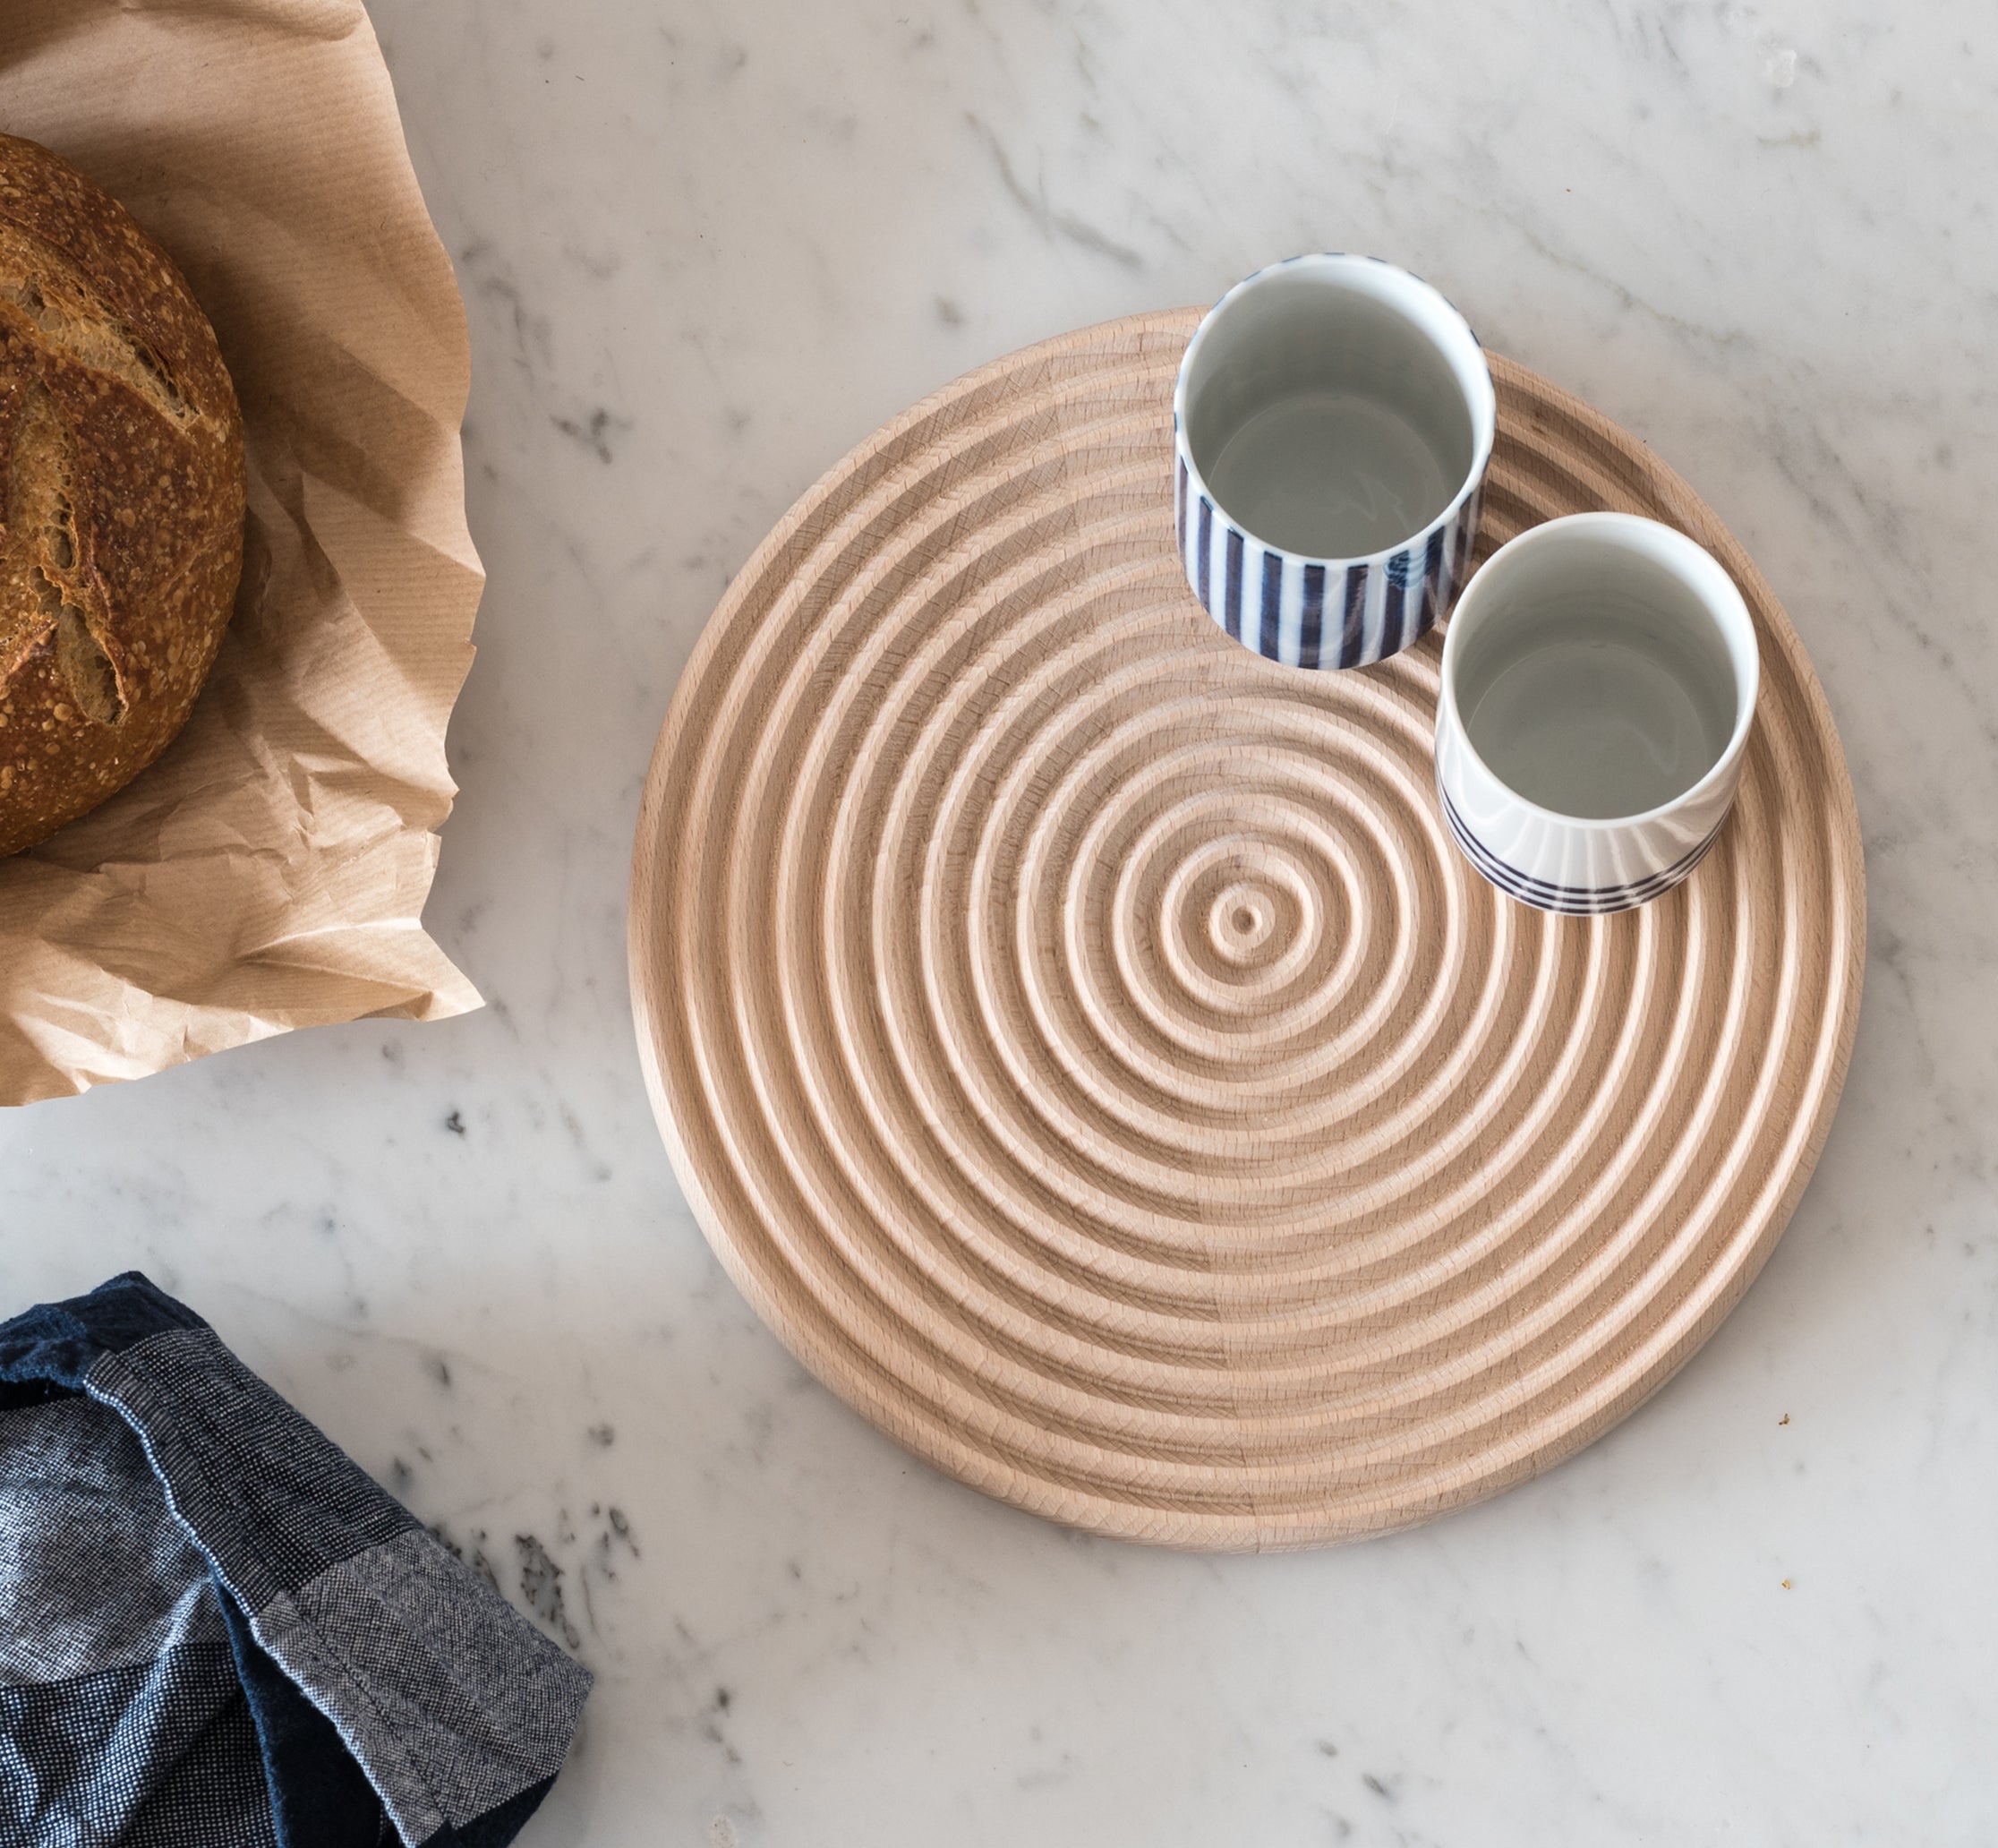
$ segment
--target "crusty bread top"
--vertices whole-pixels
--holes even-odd
[[[244,491],[241,414],[211,327],[175,267],[119,203],[56,156],[32,142],[0,134],[0,854],[30,844],[106,798],[158,756],[184,723],[226,627],[240,568]]]

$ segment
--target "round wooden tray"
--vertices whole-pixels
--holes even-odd
[[[1710,511],[1635,439],[1523,368],[1494,358],[1500,421],[1478,554],[1548,516],[1607,506],[1684,528],[1729,566],[1755,612],[1764,660],[1761,703],[1737,813],[1689,883],[1640,911],[1594,920],[1549,917],[1503,900],[1462,861],[1437,813],[1430,757],[1440,636],[1372,669],[1317,674],[1271,665],[1225,637],[1191,598],[1173,550],[1169,404],[1178,357],[1200,317],[1183,310],[1090,328],[987,365],[914,408],[853,452],[804,497],[734,581],[686,672],[653,757],[637,834],[629,932],[635,1005],[650,1091],[679,1178],[716,1251],[760,1313],[816,1375],[885,1433],[964,1482],[1060,1522],[1157,1544],[1243,1550],[1306,1545],[1391,1530],[1490,1494],[1571,1454],[1652,1393],[1714,1329],[1763,1263],[1806,1184],[1840,1093],[1859,1002],[1865,892],[1857,817],[1839,740],[1805,650],[1751,561]]]

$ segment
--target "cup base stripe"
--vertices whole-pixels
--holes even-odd
[[[1499,859],[1473,834],[1439,783],[1439,793],[1451,831],[1474,868],[1502,892],[1536,908],[1569,915],[1601,915],[1635,908],[1680,883],[1699,864],[1719,837],[1721,824],[1671,867],[1639,881],[1600,888],[1568,886],[1533,878]]]

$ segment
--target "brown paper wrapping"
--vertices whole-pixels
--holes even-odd
[[[125,791],[38,848],[0,861],[0,1103],[18,1103],[134,1076],[295,1027],[377,1015],[439,1019],[478,1005],[478,996],[420,926],[454,789],[443,749],[448,715],[473,655],[468,639],[483,577],[465,524],[459,430],[469,380],[464,309],[411,168],[388,73],[360,0],[0,0],[0,128],[47,144],[117,196],[175,259],[215,324],[245,416],[250,498],[243,589],[211,678],[179,740]]]

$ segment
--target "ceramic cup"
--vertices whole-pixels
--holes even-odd
[[[1493,554],[1456,603],[1443,650],[1436,740],[1436,774],[1446,817],[1464,853],[1486,879],[1510,896],[1547,911],[1591,915],[1632,909],[1684,881],[1712,844],[1733,804],[1757,696],[1760,663],[1753,621],[1735,582],[1708,552],[1670,526],[1607,511],[1557,518],[1521,534]]]
[[[1346,668],[1376,662],[1413,644],[1448,605],[1467,572],[1495,426],[1495,396],[1484,354],[1464,318],[1429,284],[1378,259],[1308,254],[1271,266],[1236,284],[1205,317],[1182,359],[1174,397],[1176,524],[1180,552],[1195,595],[1230,636],[1272,660],[1303,668]]]

